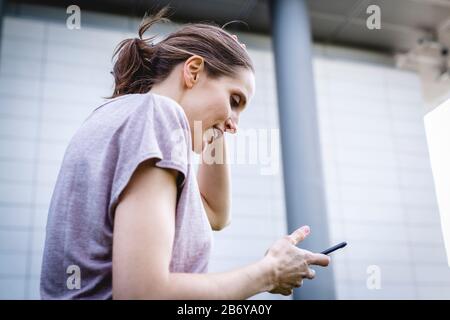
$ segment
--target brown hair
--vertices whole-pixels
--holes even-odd
[[[185,61],[192,55],[198,55],[204,58],[206,72],[209,77],[216,78],[223,76],[235,76],[238,66],[254,71],[253,63],[245,49],[228,32],[213,24],[201,23],[186,24],[177,31],[170,34],[156,45],[152,42],[156,36],[148,38],[143,38],[144,33],[154,24],[158,22],[170,22],[166,15],[169,8],[165,7],[152,16],[145,16],[139,27],[138,38],[124,40],[120,42],[113,55],[116,59],[112,73],[115,80],[115,87],[111,98],[132,93],[147,93],[153,85],[166,79],[175,66]]]

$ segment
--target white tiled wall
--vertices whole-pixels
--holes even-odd
[[[111,54],[117,42],[125,36],[125,32],[92,29],[86,28],[72,33],[62,24],[48,23],[38,20],[7,17],[4,22],[0,71],[0,286],[0,298],[39,298],[39,276],[44,240],[48,206],[64,151],[68,140],[93,107],[102,101],[101,97],[108,94],[111,86],[111,80],[109,75]]]
[[[316,82],[331,234],[333,242],[347,240],[350,246],[334,257],[338,298],[417,298],[448,297],[450,290],[449,272],[446,266],[422,124],[420,88],[415,75],[384,67],[347,62],[320,55],[315,60]],[[47,209],[60,163],[68,140],[89,112],[111,91],[110,60],[115,45],[128,35],[127,30],[106,29],[83,26],[81,30],[67,30],[64,24],[37,19],[6,17],[3,30],[0,75],[0,298],[38,298],[39,271],[44,240]],[[215,245],[209,271],[224,271],[259,259],[272,242],[286,231],[281,172],[276,175],[261,175],[260,165],[232,165],[233,185],[233,224],[215,235]],[[260,38],[246,35],[247,46],[256,66],[256,97],[241,119],[240,129],[278,128],[276,95],[271,51],[254,48],[251,43],[261,42]],[[367,265],[379,265],[382,272],[382,290],[371,291],[366,288]],[[119,25],[136,27],[136,21],[115,17]],[[284,298],[263,293],[255,298]]]
[[[337,289],[339,298],[359,299],[400,298],[411,299],[450,298],[450,270],[447,266],[424,131],[423,118],[423,107],[420,84],[417,75],[388,67],[334,59],[326,54],[319,54],[314,61],[324,168],[327,194],[330,231],[333,242],[345,240],[350,244],[344,251],[334,256]],[[371,265],[379,266],[381,273],[380,290],[368,289],[366,282],[370,276],[367,269]]]

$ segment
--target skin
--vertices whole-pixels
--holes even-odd
[[[191,132],[193,151],[199,153],[210,154],[211,149],[222,150],[222,158],[226,160],[227,150],[223,133],[236,133],[238,129],[239,116],[254,95],[255,79],[252,71],[242,68],[238,69],[234,78],[224,76],[217,79],[211,79],[206,73],[204,59],[199,56],[191,56],[186,62],[175,67],[167,79],[151,88],[151,92],[167,96],[178,102],[184,110],[189,122]],[[230,223],[230,177],[229,166],[223,162],[210,164],[203,162],[199,166],[197,176],[201,197],[210,223],[213,230],[221,230]],[[207,139],[214,127],[218,136],[210,145]],[[201,137],[195,132],[195,121],[201,122]]]
[[[311,232],[307,226],[301,227],[293,233],[278,240],[269,248],[263,258],[249,265],[228,272],[200,274],[182,273],[172,273],[169,269],[173,241],[175,233],[175,216],[177,192],[176,181],[178,173],[174,170],[157,168],[151,159],[138,167],[120,198],[115,214],[113,249],[113,298],[118,299],[246,299],[258,293],[267,291],[287,295],[291,294],[293,288],[301,286],[304,279],[313,279],[315,274],[310,265],[327,266],[330,261],[328,256],[307,251],[295,246]],[[213,80],[206,76],[203,57],[192,56],[183,63],[176,66],[168,78],[161,83],[153,87],[151,91],[172,98],[182,106],[190,123],[192,136],[194,141],[194,121],[202,121],[202,141],[197,149],[193,140],[194,152],[205,152],[217,145],[223,146],[223,151],[226,155],[226,148],[223,137],[224,132],[236,133],[240,114],[254,94],[254,76],[251,71],[244,69],[238,70],[235,77],[223,77]],[[199,189],[212,229],[219,230],[229,223],[230,191],[229,169],[227,164],[212,164],[201,163],[198,172]],[[213,128],[220,130],[221,135],[209,145],[207,134]],[[238,105],[230,105],[230,99],[238,99],[241,95]]]

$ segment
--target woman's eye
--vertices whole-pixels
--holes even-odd
[[[231,106],[234,107],[239,107],[239,97],[236,101],[236,98],[233,98],[233,95],[230,99],[231,103]]]

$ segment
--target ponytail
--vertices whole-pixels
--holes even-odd
[[[155,81],[152,75],[152,60],[157,50],[155,45],[152,42],[156,36],[148,38],[143,38],[145,32],[153,25],[158,22],[166,22],[171,21],[164,17],[167,11],[166,6],[153,17],[145,16],[140,25],[138,33],[139,37],[132,39],[126,39],[120,42],[113,55],[113,58],[116,58],[112,73],[115,81],[115,86],[113,94],[110,98],[114,98],[118,96],[133,93],[143,93],[149,91]]]

